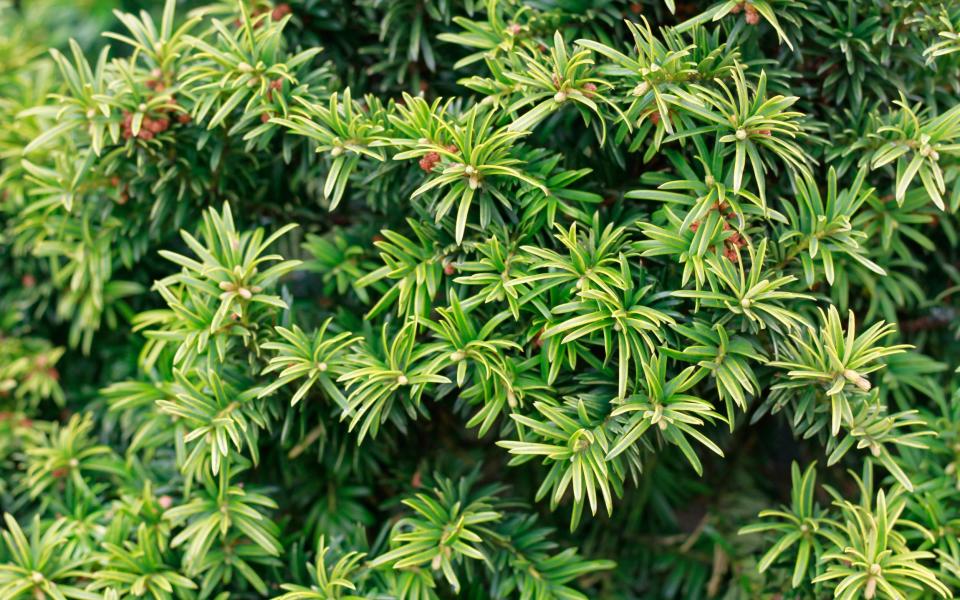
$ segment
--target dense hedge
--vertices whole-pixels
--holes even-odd
[[[960,588],[960,393],[955,393],[960,352],[960,263],[956,214],[960,204],[960,5],[916,0],[642,0],[248,0],[125,2],[0,2],[0,506],[0,599],[49,599],[645,598],[937,598]]]

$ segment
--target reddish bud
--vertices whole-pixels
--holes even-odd
[[[544,343],[541,337],[544,331],[542,328],[535,336],[532,341],[533,345],[537,348],[542,348]]]
[[[430,152],[425,155],[419,160],[419,165],[422,170],[426,172],[431,172],[436,165],[440,160],[440,155],[436,152]]]
[[[694,221],[690,226],[690,231],[695,232],[699,229],[700,223],[699,219],[698,221]]]
[[[24,274],[21,279],[21,283],[24,288],[33,288],[36,284],[36,278],[31,274]]]
[[[643,9],[642,5],[638,2],[632,2],[629,7],[630,10],[633,14],[638,15],[642,13]]]
[[[445,275],[450,276],[454,275],[456,273],[456,269],[452,263],[446,262],[443,267]]]
[[[158,498],[158,503],[161,508],[165,510],[170,508],[173,504],[173,499],[168,495],[163,495]]]
[[[732,7],[730,11],[729,10],[730,14],[738,14],[742,11],[744,7],[744,3],[742,2],[741,2]]]
[[[266,123],[270,121],[271,116],[268,112],[264,112],[260,114],[260,119],[262,123]]]
[[[522,32],[522,27],[518,24],[515,24],[515,23],[508,26],[507,29],[508,32],[513,35],[517,35]]]
[[[190,114],[186,113],[181,113],[177,115],[177,121],[181,124],[187,124],[191,122],[192,118]]]
[[[277,21],[282,19],[287,15],[292,13],[292,10],[289,4],[285,3],[282,3],[275,7],[271,14],[272,20]]]

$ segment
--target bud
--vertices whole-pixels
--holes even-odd
[[[867,600],[871,600],[876,596],[877,579],[882,575],[882,569],[879,564],[873,563],[869,569],[869,574],[864,591],[864,598]]]
[[[748,136],[748,135],[745,129],[741,128],[740,128],[736,130],[735,136],[737,140],[741,141],[745,140]]]
[[[343,152],[343,147],[339,146],[335,146],[331,149],[330,154],[332,157],[336,157],[340,156]]]
[[[286,3],[281,3],[275,7],[271,14],[271,19],[274,21],[279,21],[284,17],[292,12],[290,5]]]
[[[631,93],[636,96],[641,96],[645,94],[649,89],[649,84],[645,81],[637,85]]]
[[[242,62],[237,65],[237,69],[242,73],[252,73],[254,69],[251,65],[245,62]]]
[[[328,367],[327,363],[323,362],[321,362],[317,365],[317,369],[321,372],[326,372],[328,368]]]
[[[559,104],[559,103],[563,103],[567,98],[567,94],[565,91],[561,90],[554,95],[554,101]]]
[[[870,382],[856,371],[851,369],[846,369],[843,373],[844,378],[865,392],[870,390],[872,386],[871,386]]]
[[[170,508],[173,503],[173,499],[168,495],[163,495],[158,498],[158,503],[162,509],[166,510]]]
[[[475,190],[480,187],[480,180],[475,174],[468,179],[468,184],[471,190]]]
[[[406,386],[409,382],[408,378],[405,375],[401,374],[401,375],[397,377],[396,383],[401,386]]]
[[[438,152],[429,152],[421,158],[418,164],[423,171],[427,172],[431,172],[441,158]]]
[[[247,300],[251,299],[253,295],[250,290],[244,287],[241,287],[236,290],[239,295],[243,298]]]

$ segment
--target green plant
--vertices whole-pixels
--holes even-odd
[[[960,11],[947,3],[922,0],[665,0],[268,0],[25,2],[0,0],[0,506],[0,598],[20,599],[313,600],[489,598],[497,600],[843,598],[946,599],[960,589],[960,327],[960,103]]]

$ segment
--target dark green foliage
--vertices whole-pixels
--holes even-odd
[[[960,7],[914,0],[726,0],[295,0],[0,2],[0,599],[310,600],[476,598],[948,599],[960,586],[960,305],[960,239]]]

